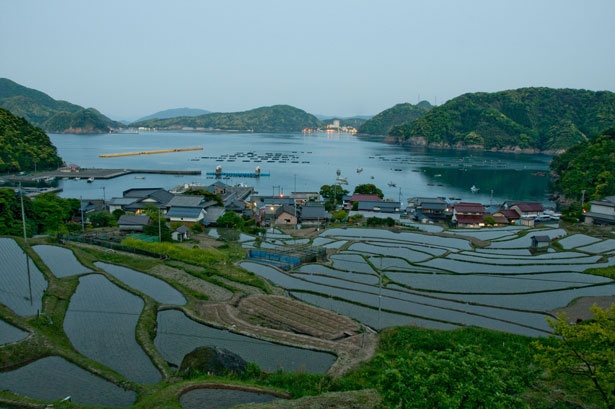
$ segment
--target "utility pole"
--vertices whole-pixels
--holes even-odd
[[[82,232],[86,231],[85,230],[84,218],[83,201],[81,195],[80,198],[80,212],[81,216]]]
[[[28,279],[29,291],[29,297],[30,303],[32,306],[33,302],[31,280],[31,275],[29,263],[29,259],[26,248],[27,248],[27,238],[25,216],[25,212],[23,198],[23,192],[21,182],[19,183],[20,199],[22,218],[22,222],[24,241],[24,253],[26,257],[26,266]]]

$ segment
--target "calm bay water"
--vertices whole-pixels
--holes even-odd
[[[401,201],[404,207],[407,198],[415,196],[437,196],[496,204],[508,200],[537,201],[549,206],[554,205],[548,199],[548,178],[542,174],[547,173],[551,157],[543,155],[525,155],[474,151],[434,150],[385,144],[380,138],[359,137],[346,134],[312,134],[292,133],[288,134],[169,132],[151,132],[136,134],[67,135],[49,134],[64,161],[87,168],[152,169],[177,170],[200,170],[203,174],[192,176],[156,175],[148,174],[138,178],[133,175],[88,183],[84,180],[61,180],[62,196],[89,199],[120,197],[123,191],[135,187],[159,187],[170,189],[178,185],[193,183],[208,185],[215,181],[206,172],[213,172],[218,165],[226,172],[253,172],[258,165],[263,173],[270,175],[258,178],[236,177],[221,180],[228,184],[244,183],[253,186],[260,195],[289,194],[294,191],[318,191],[323,184],[337,184],[337,170],[349,183],[342,186],[351,193],[358,184],[373,183],[385,193],[385,197]],[[203,150],[160,154],[102,158],[99,154],[182,148],[202,146]],[[470,192],[472,184],[482,189],[477,195]]]

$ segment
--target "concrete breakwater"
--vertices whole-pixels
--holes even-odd
[[[34,183],[42,181],[52,184],[55,179],[80,179],[84,180],[105,179],[110,179],[131,174],[151,174],[184,175],[200,175],[203,173],[199,170],[171,170],[149,169],[112,169],[92,168],[66,169],[65,168],[52,171],[42,172],[31,175],[18,175],[7,178],[10,183],[16,184],[21,182],[26,183]]]
[[[141,151],[125,152],[104,154],[100,154],[99,157],[104,158],[109,158],[127,156],[147,155],[156,154],[170,153],[177,152],[192,151],[203,150],[203,147],[189,147],[185,148],[161,149],[155,150]]]

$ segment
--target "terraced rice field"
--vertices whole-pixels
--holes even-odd
[[[64,277],[89,273],[91,272],[91,270],[82,265],[77,259],[71,250],[62,247],[49,245],[36,245],[32,247],[36,253],[40,256],[43,261],[51,270],[56,277]]]
[[[432,328],[451,328],[470,325],[533,336],[541,336],[551,333],[546,320],[553,310],[563,307],[579,297],[615,295],[615,282],[607,278],[583,274],[589,268],[615,265],[615,240],[603,240],[577,234],[567,237],[564,229],[554,228],[529,229],[516,226],[494,229],[448,231],[446,236],[418,233],[402,233],[373,229],[333,229],[325,231],[313,242],[333,248],[340,242],[339,251],[326,263],[304,265],[290,272],[283,272],[273,267],[252,262],[241,263],[244,267],[286,289],[296,298],[345,314],[377,329],[393,325],[417,325]],[[550,248],[548,252],[534,255],[530,251],[532,235],[547,235],[553,240],[560,240],[565,252]],[[488,245],[481,248],[475,248],[469,239],[479,239]],[[277,247],[284,240],[276,237]]]
[[[19,246],[15,240],[8,238],[0,238],[0,303],[5,305],[19,315],[24,316],[34,315],[41,310],[43,293],[47,287],[47,282],[42,273],[34,263]]]

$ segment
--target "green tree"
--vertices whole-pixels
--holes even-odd
[[[320,189],[319,193],[326,201],[325,206],[327,210],[334,210],[337,206],[337,204],[342,202],[344,195],[350,193],[339,185],[323,185]]]
[[[162,211],[153,205],[148,205],[145,210],[145,212],[150,218],[150,223],[144,226],[144,234],[152,236],[159,236],[161,241],[171,241],[172,239],[171,232],[166,220],[162,214]]]
[[[88,218],[93,227],[105,227],[112,226],[115,221],[114,217],[109,212],[103,211],[97,211],[89,214]]]
[[[382,190],[377,187],[373,184],[363,184],[355,187],[354,193],[358,194],[362,194],[377,195],[381,200],[384,196]]]
[[[73,204],[75,203],[60,197],[53,193],[45,193],[36,196],[32,201],[34,210],[34,219],[37,224],[37,233],[43,233],[45,232],[50,233],[57,232],[65,228],[64,224],[68,222],[74,211]]]
[[[20,198],[13,189],[8,189],[2,188],[0,191],[0,235],[22,235],[23,233]],[[32,208],[30,199],[24,196],[24,207],[30,209]],[[26,212],[26,214],[31,213],[32,212]]]
[[[610,409],[615,408],[615,304],[611,304],[609,308],[603,309],[595,305],[590,309],[594,315],[593,319],[576,323],[571,323],[565,314],[558,315],[556,319],[548,319],[549,324],[554,330],[550,343],[535,341],[534,345],[537,350],[536,361],[554,373],[567,374],[577,377],[580,381],[589,382],[601,396],[605,406]]]
[[[482,355],[480,351],[468,346],[460,346],[438,351],[418,351],[407,356],[383,362],[383,367],[387,368],[379,378],[384,403],[389,407],[402,408],[499,408],[524,407],[520,397],[524,387],[520,379],[512,373],[507,362]]]
[[[233,228],[242,229],[244,225],[244,220],[238,215],[234,212],[230,211],[226,211],[217,219],[216,224],[220,227]]]
[[[348,216],[348,212],[344,210],[338,210],[334,212],[333,212],[331,220],[334,221],[342,221],[346,220]]]

